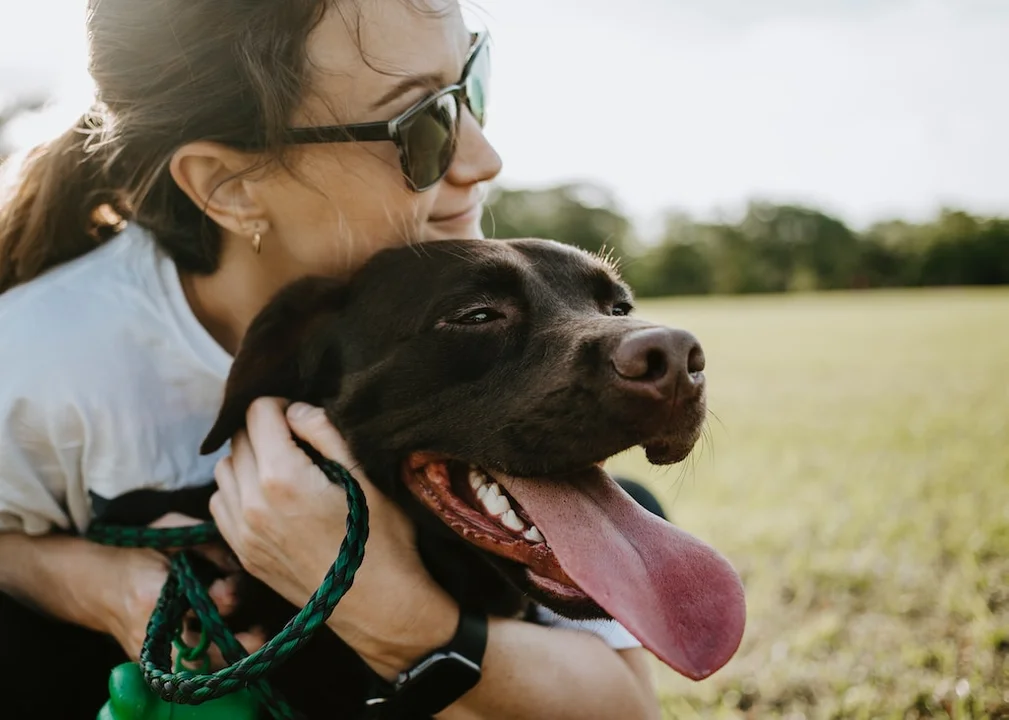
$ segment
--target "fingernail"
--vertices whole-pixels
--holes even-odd
[[[293,420],[302,419],[306,417],[312,412],[313,408],[311,405],[300,402],[294,402],[288,409],[288,417]]]

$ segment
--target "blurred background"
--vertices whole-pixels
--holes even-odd
[[[466,11],[493,32],[495,51],[489,136],[506,162],[484,223],[489,236],[542,236],[613,254],[641,298],[639,314],[695,331],[707,350],[712,417],[704,440],[686,464],[654,470],[634,451],[614,460],[614,469],[636,475],[658,493],[676,522],[726,553],[744,577],[749,605],[747,634],[737,658],[708,681],[694,684],[656,666],[666,715],[671,718],[1009,718],[1009,290],[1009,216],[1009,1],[993,0],[481,0]],[[62,132],[89,104],[81,0],[0,1],[0,157]]]

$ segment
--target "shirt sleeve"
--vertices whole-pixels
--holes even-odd
[[[55,528],[71,530],[71,519],[67,510],[69,479],[79,470],[80,444],[62,433],[68,416],[54,417],[45,408],[24,397],[16,398],[0,390],[0,531],[19,531],[34,535],[44,534]]]
[[[588,632],[599,637],[610,647],[616,650],[621,650],[641,647],[641,643],[616,620],[573,620],[566,618],[543,606],[536,605],[536,620],[539,624],[551,627],[559,627]]]
[[[67,370],[75,364],[67,359],[67,348],[58,322],[49,330],[41,330],[50,324],[50,314],[33,306],[14,315],[0,312],[0,366],[0,532],[18,531],[37,536],[57,529],[73,531],[78,522],[86,517],[88,505],[81,480],[84,431],[79,400]]]

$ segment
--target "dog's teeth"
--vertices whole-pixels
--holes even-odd
[[[477,490],[477,499],[485,504],[486,499],[490,493],[490,486],[485,484],[480,486]]]
[[[480,488],[486,484],[487,478],[483,472],[475,469],[470,469],[468,478],[471,488],[475,491],[479,491]]]
[[[499,486],[496,482],[489,484],[489,492],[496,496],[502,496],[502,494]]]
[[[483,503],[488,513],[496,517],[502,516],[511,509],[508,499],[500,495],[494,495],[492,490],[483,498]]]
[[[510,509],[500,516],[500,522],[507,528],[516,532],[522,532],[525,528],[524,523],[518,517],[513,509]]]
[[[540,543],[545,541],[545,539],[540,532],[537,527],[533,525],[523,534],[524,539],[536,543]]]

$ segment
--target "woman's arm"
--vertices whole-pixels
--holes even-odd
[[[165,557],[153,551],[107,547],[76,537],[61,535],[30,536],[20,532],[0,532],[0,591],[58,619],[114,636],[129,654],[139,655],[147,620],[138,617],[145,607],[149,617],[168,572]]]
[[[329,481],[290,440],[290,429],[325,455],[350,468],[354,465],[345,444],[320,410],[293,405],[285,422],[282,401],[262,398],[251,405],[246,430],[232,440],[232,454],[217,466],[218,492],[211,498],[211,509],[223,535],[247,570],[297,605],[303,605],[321,582],[336,555],[343,536],[342,524],[332,520],[346,513],[345,493]],[[659,711],[643,650],[614,651],[592,634],[493,617],[490,624],[481,683],[438,717],[448,720],[486,718],[657,718]],[[416,551],[412,526],[400,510],[359,473],[355,472],[369,503],[370,529],[366,558],[353,585],[329,618],[328,625],[380,674],[390,680],[432,650],[445,644],[454,634],[460,611],[453,600],[430,578]]]
[[[482,718],[501,720],[534,718],[583,720],[622,718],[628,720],[659,718],[660,714],[647,654],[641,647],[616,652],[594,634],[565,628],[547,627],[512,619],[490,618],[481,682],[459,701],[438,715],[439,720],[476,720]],[[445,645],[453,636],[460,615],[456,603],[435,583],[418,582],[411,591],[390,594],[393,600],[376,611],[374,599],[369,607],[357,602],[369,598],[363,593],[357,596],[353,587],[328,620],[328,626],[350,645],[379,674],[390,681],[432,650]],[[361,619],[376,618],[372,624]]]
[[[592,633],[562,628],[551,628],[511,619],[490,618],[481,682],[460,700],[437,716],[445,720],[474,720],[487,717],[497,720],[536,718],[581,720],[623,718],[629,720],[659,718],[659,710],[646,653],[641,647],[617,652]],[[382,629],[368,637],[361,635],[361,618],[376,617],[362,608],[338,605],[328,623],[378,673],[390,681],[430,651],[447,643],[454,633],[459,614],[456,604],[440,587],[423,585],[399,595],[401,607],[384,607],[380,612],[385,622],[373,626]],[[344,599],[353,602],[353,588]],[[402,618],[401,623],[389,622],[389,618]]]
[[[55,534],[35,536],[12,531],[0,533],[0,591],[37,610],[60,620],[113,636],[131,659],[138,660],[145,637],[148,623],[168,574],[168,559],[155,550],[104,546],[79,537]],[[235,605],[234,585],[228,578],[214,581],[208,591],[222,615],[227,615]],[[237,638],[250,652],[262,645],[263,638],[255,633],[240,633]],[[159,526],[183,525],[198,522],[179,515],[168,515],[153,524]],[[224,569],[228,569],[223,553],[211,548],[201,550],[204,555]],[[212,667],[223,667],[224,661],[215,647],[211,652]],[[193,645],[196,638],[187,635],[187,641]]]
[[[481,681],[475,688],[437,716],[441,720],[475,720],[485,718],[497,720],[524,720],[532,717],[552,720],[657,719],[660,714],[646,653],[642,648],[615,651],[593,634],[569,629],[545,627],[517,620],[491,618]],[[352,645],[373,668],[388,679],[412,665],[422,655],[446,642],[453,634],[458,611],[453,608],[447,611],[439,602],[427,603],[416,622],[387,634],[398,636],[396,640],[357,640]],[[330,627],[346,640],[347,630],[339,618],[331,618]]]
[[[442,720],[468,720],[482,718],[504,720],[532,718],[584,720],[622,718],[631,720],[659,718],[659,709],[644,650],[614,651],[592,634],[566,629],[553,629],[519,621],[495,618],[491,620],[481,682],[459,701],[438,715]]]

